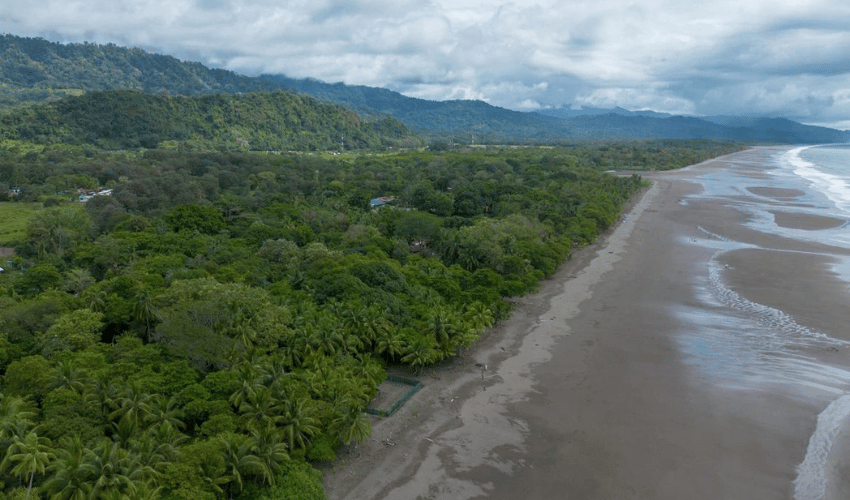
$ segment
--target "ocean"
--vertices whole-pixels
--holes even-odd
[[[850,395],[846,381],[850,375],[846,369],[834,367],[837,373],[832,385],[840,395],[819,414],[815,431],[810,440],[804,460],[798,468],[798,475],[795,481],[795,500],[804,500],[835,497],[841,493],[833,490],[841,479],[830,475],[838,473],[833,465],[843,457],[835,456],[846,450],[850,432]],[[776,161],[780,169],[790,168],[794,174],[809,183],[816,210],[850,221],[850,144],[833,144],[821,146],[796,148],[783,155]],[[838,246],[850,247],[850,233],[846,224],[819,235],[823,240]],[[846,283],[850,283],[850,259],[845,259],[833,268]]]
[[[832,205],[834,210],[844,216],[850,216],[850,144],[837,144],[831,145],[796,148],[782,155],[779,160],[779,167],[790,165],[793,169],[794,174],[810,182],[813,188],[829,200],[822,205],[828,209]]]
[[[813,266],[825,265],[839,297],[823,297],[831,303],[850,303],[850,144],[835,144],[769,150],[743,158],[726,170],[699,177],[703,192],[681,200],[684,205],[703,199],[718,200],[746,217],[745,227],[753,231],[740,239],[699,227],[704,238],[688,242],[711,255],[697,287],[698,302],[694,307],[680,306],[675,313],[684,326],[677,339],[686,364],[721,390],[741,394],[767,394],[811,407],[813,430],[793,481],[794,500],[823,500],[848,498],[841,468],[850,462],[850,358],[850,335],[818,329],[816,321],[800,321],[781,298],[784,292],[791,298],[799,287],[789,276],[759,276],[759,259],[781,259]],[[781,297],[772,303],[762,303],[752,296],[770,296],[766,292],[740,291],[744,271],[774,287],[773,296]],[[735,269],[746,264],[754,269]]]

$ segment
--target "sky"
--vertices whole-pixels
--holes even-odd
[[[695,2],[679,0],[519,0],[507,3],[494,0],[31,0],[1,2],[0,32],[66,43],[84,41],[134,47],[252,76],[267,73],[387,88],[409,96],[433,100],[476,99],[521,112],[561,106],[642,109],[685,115],[740,115],[783,116],[805,123],[850,129],[850,2],[843,0],[718,0]]]

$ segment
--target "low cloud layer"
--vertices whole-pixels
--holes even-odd
[[[247,74],[273,73],[389,88],[411,96],[437,100],[481,99],[495,105],[522,110],[565,105],[644,109],[681,114],[754,114],[787,117],[805,122],[850,127],[850,90],[850,6],[831,0],[814,1],[722,0],[686,5],[682,2],[605,0],[562,2],[554,0],[499,2],[480,0],[149,0],[34,0],[0,5],[0,31],[21,36],[40,36],[53,41],[110,43],[133,46]]]

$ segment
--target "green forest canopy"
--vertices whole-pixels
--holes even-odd
[[[199,150],[268,151],[348,149],[371,149],[415,145],[419,142],[402,123],[393,118],[387,117],[367,121],[340,105],[321,103],[310,97],[281,91],[272,93],[224,94],[194,97],[155,95],[136,91],[117,90],[87,93],[46,104],[15,110],[0,116],[0,138],[40,145],[86,146],[102,149],[157,149],[162,148]]]

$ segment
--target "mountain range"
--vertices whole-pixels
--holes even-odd
[[[399,120],[417,133],[427,137],[461,143],[555,143],[591,139],[697,138],[786,143],[850,142],[850,132],[802,124],[783,118],[743,117],[686,117],[648,111],[630,111],[620,108],[610,109],[561,107],[530,112],[515,111],[472,100],[433,101],[409,97],[387,89],[265,74],[251,77],[226,70],[210,68],[196,62],[185,62],[170,56],[150,53],[137,48],[125,48],[110,44],[60,44],[37,38],[23,38],[8,34],[0,36],[0,106],[10,109],[57,100],[91,91],[126,89],[161,95],[205,96],[209,95],[288,91],[311,96],[321,101],[343,105],[370,121],[390,116]]]

